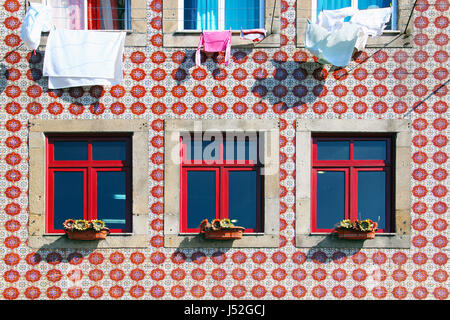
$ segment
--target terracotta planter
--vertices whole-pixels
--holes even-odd
[[[375,238],[375,231],[365,232],[356,230],[346,229],[337,229],[336,231],[338,236],[340,239],[359,240],[371,239]]]
[[[79,230],[69,231],[65,231],[69,239],[76,240],[98,240],[105,239],[108,234],[109,234],[109,230],[108,229],[104,229],[99,231],[91,230],[77,231]]]
[[[204,236],[205,234],[205,239],[224,240],[228,240],[241,239],[243,234],[244,228],[242,227],[235,227],[231,228],[216,230],[211,230],[205,231]]]

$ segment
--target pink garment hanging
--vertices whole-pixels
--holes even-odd
[[[198,67],[201,63],[201,58],[200,51],[202,50],[205,52],[220,52],[225,51],[225,65],[229,65],[228,64],[230,57],[231,45],[231,41],[232,35],[231,30],[227,31],[203,31],[201,34],[199,44],[196,52],[195,59],[196,64]]]

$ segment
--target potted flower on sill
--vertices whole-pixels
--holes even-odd
[[[239,226],[235,226],[232,222],[235,222],[235,220],[231,220],[227,218],[222,219],[214,219],[211,223],[206,219],[203,220],[200,225],[200,233],[204,234],[205,239],[224,240],[228,240],[241,239],[245,228]]]
[[[104,221],[100,220],[86,220],[78,219],[80,220],[67,219],[63,224],[66,233],[69,239],[76,240],[94,240],[105,239],[110,232],[108,228],[105,225]]]
[[[363,220],[361,221],[357,220],[353,221],[348,219],[340,222],[335,229],[339,238],[342,239],[363,240],[367,239],[371,239],[375,238],[375,233],[377,229],[378,224],[369,219]]]

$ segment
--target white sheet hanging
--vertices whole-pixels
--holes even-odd
[[[341,67],[346,66],[350,61],[353,54],[354,48],[359,36],[360,28],[354,24],[350,23],[344,23],[338,30],[330,32],[317,24],[311,23],[308,19],[306,34],[305,47],[319,59],[319,62],[332,64]]]
[[[360,10],[349,7],[334,10],[324,10],[320,12],[317,24],[313,24],[308,20],[306,31],[306,48],[319,58],[319,62],[328,63],[342,67],[349,63],[353,53],[353,49],[363,50],[369,37],[376,37],[381,36],[392,15],[392,8],[381,8]],[[351,17],[348,22],[344,21],[347,17]]]
[[[43,75],[49,77],[49,81],[48,88],[53,89],[82,86],[103,85],[114,85],[119,83],[123,80],[122,60],[125,38],[125,32],[107,32],[88,30],[78,30],[56,29],[50,31],[47,43],[44,60],[43,71]]]
[[[341,28],[344,22],[345,18],[351,17],[359,11],[351,7],[342,8],[333,10],[322,10],[319,14],[317,24],[329,31],[333,31],[337,30]]]

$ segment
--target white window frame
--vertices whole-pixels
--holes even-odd
[[[218,31],[225,30],[225,0],[218,0]],[[178,31],[197,31],[192,29],[184,29],[184,4],[184,0],[178,0],[178,17],[183,17],[183,18],[178,20]],[[260,28],[264,28],[265,20],[264,22],[265,14],[265,0],[259,0],[260,7],[259,18],[259,24]],[[239,30],[231,30],[234,31],[241,31]]]
[[[312,14],[311,15],[311,20],[313,23],[317,23],[317,17],[318,11],[317,4],[317,0],[310,0],[312,1],[311,10]],[[396,15],[398,11],[398,0],[393,0],[392,3],[393,3],[392,7],[394,7],[392,16]],[[351,7],[354,9],[358,9],[358,0],[351,0]],[[396,20],[395,24],[397,25],[396,29],[389,30],[385,30],[385,32],[398,31],[398,22]],[[394,8],[395,5],[397,8]],[[390,19],[394,20],[393,18]]]

